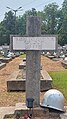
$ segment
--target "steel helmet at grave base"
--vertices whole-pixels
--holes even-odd
[[[64,98],[63,94],[59,91],[55,89],[51,89],[47,91],[44,95],[43,101],[42,101],[41,105],[42,107],[46,107],[50,108],[61,111],[64,111]]]

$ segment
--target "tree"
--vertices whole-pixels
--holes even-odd
[[[42,24],[41,22],[41,34],[46,34],[47,33],[46,22],[46,17],[43,11],[39,11],[36,13],[38,14],[36,15],[41,17]]]
[[[52,3],[45,6],[43,11],[36,11],[35,7],[34,9],[33,7],[32,10],[29,10],[25,12],[22,16],[16,17],[16,20],[15,17],[14,12],[13,14],[10,10],[7,14],[6,12],[5,15],[4,19],[0,24],[0,45],[4,44],[5,43],[9,44],[10,40],[10,34],[15,34],[15,27],[16,29],[16,34],[21,35],[27,34],[26,33],[26,20],[27,16],[41,16],[42,21],[41,28],[42,34],[58,34],[59,36],[59,44],[62,45],[67,44],[67,0],[64,0],[64,1],[61,8],[59,8],[59,7],[56,3]],[[16,27],[15,25],[16,22]]]
[[[67,44],[67,0],[63,0],[65,1],[63,2],[61,12],[63,14],[60,14],[59,27],[58,31],[59,35],[59,43],[62,45]]]
[[[16,18],[16,34],[22,35],[26,34],[26,20],[27,16],[36,16],[37,14],[36,9],[35,8],[31,8],[33,9],[31,10],[26,11],[23,15]]]
[[[1,27],[2,25],[3,29],[1,28],[2,34],[1,38],[2,36],[2,39],[3,43],[2,41],[3,45],[5,43],[9,44],[10,40],[10,34],[15,34],[15,18],[14,14],[10,11],[7,13],[5,13],[5,15],[4,19],[1,24]],[[2,30],[5,29],[4,31]]]
[[[5,13],[5,17],[3,21],[4,27],[5,25],[6,30],[9,30],[9,32],[15,34],[15,15],[10,11],[7,13]]]
[[[2,44],[6,43],[5,34],[6,30],[1,21],[0,26],[0,45],[4,45]]]
[[[29,10],[25,12],[26,16],[37,16],[37,12],[35,8],[32,8],[32,10]]]
[[[55,34],[57,30],[57,19],[58,5],[55,3],[51,3],[53,4],[47,4],[49,5],[45,6],[44,11],[44,15],[46,18],[45,17],[46,23],[45,21],[46,25],[45,23],[47,29],[47,33],[51,34]]]
[[[19,17],[21,16],[17,17],[16,21],[16,25],[17,29],[16,30],[16,34],[20,35],[24,35],[26,32],[26,21],[24,17],[25,16]]]

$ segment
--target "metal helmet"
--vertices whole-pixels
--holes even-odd
[[[41,104],[42,107],[46,107],[54,109],[61,111],[64,111],[64,98],[63,94],[59,91],[55,89],[51,89],[49,90],[44,94],[44,98]]]

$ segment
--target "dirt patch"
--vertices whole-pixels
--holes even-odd
[[[6,81],[12,78],[15,78],[17,75],[19,71],[19,64],[22,60],[23,59],[19,57],[14,59],[8,63],[7,64],[4,68],[0,70],[0,92],[5,91],[6,91]]]
[[[42,55],[41,60],[42,65],[46,71],[67,71],[67,69],[64,68],[61,63],[62,61],[63,60],[54,61],[48,58],[48,57],[43,56]]]

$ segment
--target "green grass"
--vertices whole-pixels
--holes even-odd
[[[55,88],[62,92],[66,99],[67,101],[67,71],[61,71],[57,72],[49,72],[49,75],[52,77],[53,81],[53,85],[52,83],[53,87],[54,88]]]
[[[26,54],[23,54],[19,57],[23,58],[26,58]]]

